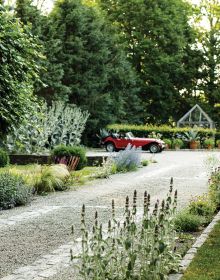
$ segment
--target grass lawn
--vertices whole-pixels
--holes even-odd
[[[220,280],[220,221],[214,228],[209,237],[202,247],[199,249],[197,254],[183,276],[182,280]]]

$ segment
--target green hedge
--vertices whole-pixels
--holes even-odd
[[[178,127],[173,127],[166,125],[157,126],[153,125],[141,125],[121,124],[113,124],[107,126],[107,129],[122,132],[126,132],[130,131],[137,137],[147,137],[153,132],[162,134],[162,139],[166,139],[164,138],[170,139],[175,138],[178,134],[182,134],[191,130],[193,129],[189,127],[180,128]],[[204,138],[216,136],[216,139],[220,139],[220,133],[213,129],[211,129],[197,128],[198,131],[201,138]]]
[[[81,169],[86,166],[87,163],[86,152],[85,148],[80,146],[72,146],[58,145],[60,146],[56,146],[52,151],[51,155],[54,157],[74,156],[78,156],[80,159],[80,160],[77,167],[78,170]]]

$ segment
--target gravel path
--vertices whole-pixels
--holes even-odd
[[[33,201],[31,205],[26,207],[21,207],[6,211],[0,211],[0,280],[38,280],[46,279],[61,280],[74,279],[70,276],[72,271],[69,267],[69,249],[73,246],[70,231],[72,223],[76,229],[76,234],[79,235],[80,223],[80,214],[82,203],[86,205],[86,215],[88,225],[91,225],[94,218],[94,212],[98,208],[100,218],[103,222],[107,221],[110,210],[111,201],[114,197],[118,215],[121,213],[126,195],[132,195],[135,188],[142,199],[145,189],[150,193],[153,201],[165,197],[169,187],[170,177],[174,177],[174,186],[178,191],[179,207],[181,208],[187,204],[192,196],[203,193],[207,190],[207,177],[204,162],[208,155],[218,155],[218,152],[206,153],[208,152],[165,152],[155,155],[156,164],[152,164],[147,167],[142,168],[135,172],[114,175],[109,179],[93,181],[75,191],[71,191],[49,195],[45,197],[39,197]],[[150,158],[151,154],[143,153],[142,158]]]

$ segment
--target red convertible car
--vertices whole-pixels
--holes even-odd
[[[160,152],[165,148],[165,144],[162,140],[158,139],[150,138],[140,138],[134,137],[134,135],[130,132],[129,132],[124,135],[115,133],[113,133],[102,139],[101,144],[105,146],[106,150],[106,151],[110,152],[117,151],[123,149],[124,149],[130,144],[131,146],[140,147],[144,150],[148,150],[152,153],[156,153]]]

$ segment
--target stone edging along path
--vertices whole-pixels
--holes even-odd
[[[201,234],[196,240],[192,247],[188,250],[186,254],[182,260],[180,264],[180,273],[175,274],[171,274],[169,277],[169,280],[180,280],[182,277],[184,273],[192,261],[196,254],[198,249],[204,244],[208,237],[211,232],[216,224],[220,221],[220,211],[219,211],[212,221],[204,230]]]

